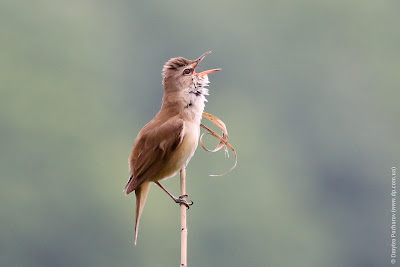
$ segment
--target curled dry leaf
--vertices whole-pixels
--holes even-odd
[[[218,134],[203,124],[200,124],[201,126],[202,127],[208,131],[208,133],[203,133],[200,138],[200,143],[204,150],[208,151],[209,152],[216,152],[220,150],[220,149],[224,147],[225,149],[227,148],[231,149],[234,154],[235,158],[235,162],[233,166],[226,172],[222,174],[214,175],[214,174],[209,176],[222,176],[228,173],[234,169],[236,167],[237,163],[237,155],[236,151],[230,143],[228,143],[228,134],[226,126],[223,121],[218,118],[215,116],[208,113],[203,112],[203,117],[206,118],[215,124],[222,132],[222,137]],[[215,137],[220,141],[216,148],[211,150],[205,147],[205,146],[203,142],[203,136],[206,134],[210,134]]]

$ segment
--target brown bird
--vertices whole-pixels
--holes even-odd
[[[130,178],[124,189],[126,195],[135,190],[136,198],[135,245],[137,241],[139,222],[149,190],[151,181],[159,186],[177,203],[186,205],[187,209],[192,203],[186,201],[183,196],[176,198],[161,185],[159,181],[173,176],[186,166],[192,157],[198,145],[200,130],[200,124],[208,90],[209,79],[207,75],[221,69],[210,69],[196,74],[196,69],[199,64],[210,51],[200,56],[197,60],[189,60],[182,57],[171,58],[164,66],[162,71],[164,92],[161,108],[155,117],[143,127],[136,138],[129,160],[130,170]]]

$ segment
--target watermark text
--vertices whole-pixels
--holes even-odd
[[[396,263],[397,249],[397,205],[396,176],[397,168],[392,166],[391,171],[391,228],[391,259],[391,263],[394,264]]]

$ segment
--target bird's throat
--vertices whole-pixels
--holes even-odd
[[[189,93],[192,93],[196,95],[197,96],[199,96],[203,94],[199,91],[192,91]]]

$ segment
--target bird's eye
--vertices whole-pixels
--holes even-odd
[[[184,68],[183,74],[186,75],[190,74],[191,73],[191,69],[187,68],[185,70]]]

